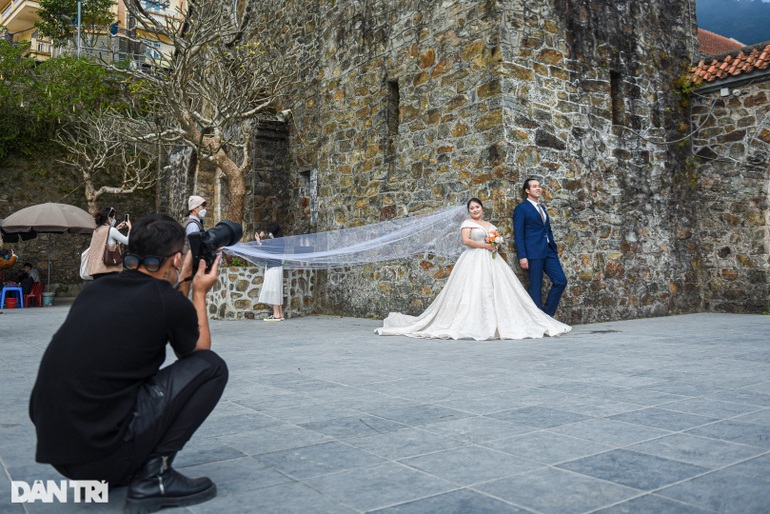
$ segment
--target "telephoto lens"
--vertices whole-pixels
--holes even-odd
[[[206,263],[206,272],[210,270],[216,257],[216,252],[218,248],[232,245],[238,242],[242,236],[242,225],[229,220],[223,220],[218,223],[212,228],[204,232],[194,233],[188,235],[188,239],[190,244],[190,250],[193,256],[192,271],[194,275],[197,271],[199,260],[203,258]]]

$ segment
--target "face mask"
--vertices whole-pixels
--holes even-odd
[[[205,208],[199,211],[199,216],[200,218],[204,218],[207,212]]]
[[[112,219],[110,222],[110,225],[114,227],[116,224],[116,219]]]

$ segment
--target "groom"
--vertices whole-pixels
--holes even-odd
[[[542,194],[542,189],[539,181],[533,178],[527,178],[523,186],[523,195],[527,199],[517,205],[513,214],[514,237],[517,254],[521,268],[528,270],[529,278],[529,287],[528,291],[535,304],[548,315],[554,316],[561,296],[567,284],[567,280],[560,263],[558,255],[558,251],[550,225],[550,218],[539,201]],[[544,305],[542,301],[542,283],[544,272],[553,283]]]

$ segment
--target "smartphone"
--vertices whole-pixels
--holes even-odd
[[[129,221],[129,215],[127,212],[124,216],[124,220],[122,221],[127,222]]]

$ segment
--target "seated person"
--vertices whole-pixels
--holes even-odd
[[[40,281],[40,276],[38,270],[31,265],[33,264],[26,262],[23,266],[23,270],[17,279],[18,283],[22,286],[23,294],[30,294],[33,284]]]
[[[127,485],[125,513],[154,512],[164,507],[193,505],[216,497],[216,485],[207,478],[190,479],[173,469],[171,462],[218,403],[229,376],[225,362],[211,350],[211,340],[205,295],[217,280],[218,258],[208,273],[203,260],[192,280],[192,301],[187,298],[191,282],[179,278],[188,276],[192,267],[192,252],[182,259],[185,234],[179,223],[164,214],[153,214],[140,219],[134,226],[124,260],[126,270],[95,281],[77,296],[65,321],[53,337],[42,358],[28,409],[37,433],[36,461],[50,464],[71,480],[106,480],[111,487]],[[161,370],[169,343],[179,359]]]

